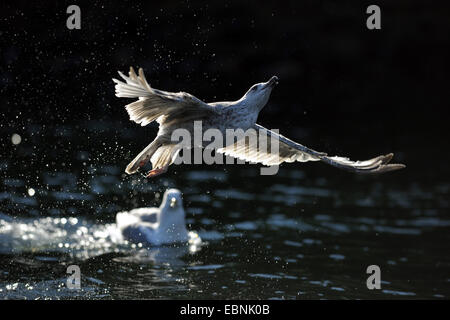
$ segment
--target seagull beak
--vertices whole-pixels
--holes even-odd
[[[279,80],[277,76],[272,76],[274,77],[271,77],[269,81],[268,81],[264,84],[263,88],[269,87],[273,88],[274,86],[278,84],[278,80]]]
[[[177,199],[174,197],[172,197],[170,203],[170,207],[173,208],[176,206]]]

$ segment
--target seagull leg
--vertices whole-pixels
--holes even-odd
[[[168,168],[168,166],[165,166],[161,168],[157,168],[152,170],[147,173],[146,178],[152,178],[157,176],[166,172]]]
[[[138,165],[139,167],[140,168],[145,165],[148,161],[149,160],[149,156],[147,156],[142,160],[140,161]]]

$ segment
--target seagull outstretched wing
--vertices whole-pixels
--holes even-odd
[[[193,120],[200,120],[216,112],[215,107],[211,106],[192,95],[185,92],[172,93],[152,88],[146,80],[142,68],[139,69],[139,75],[137,75],[131,66],[128,77],[119,71],[119,74],[125,82],[116,79],[112,79],[115,83],[116,97],[139,98],[139,100],[127,105],[126,108],[131,120],[144,126],[156,120],[161,124],[169,124],[179,121],[187,122]]]
[[[392,158],[393,154],[382,155],[365,161],[353,161],[348,158],[335,156],[331,157],[322,152],[318,152],[291,140],[259,125],[256,123],[252,130],[247,130],[247,137],[238,141],[231,145],[218,149],[218,152],[243,160],[255,163],[261,163],[265,165],[277,165],[283,162],[291,162],[298,161],[302,162],[311,161],[321,161],[338,168],[358,173],[382,173],[401,169],[406,166],[402,164],[388,164]],[[271,139],[276,139],[278,142],[278,152],[271,152]],[[252,144],[252,139],[258,142]],[[263,138],[265,142],[261,143]]]

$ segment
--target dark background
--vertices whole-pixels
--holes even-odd
[[[285,1],[281,2],[241,1],[196,2],[186,1],[107,2],[53,1],[33,2],[9,1],[0,5],[0,123],[2,157],[14,157],[16,150],[10,146],[11,133],[20,133],[23,140],[34,144],[34,154],[24,166],[45,166],[48,150],[38,152],[45,146],[63,155],[77,146],[67,146],[57,138],[70,129],[92,149],[99,149],[101,142],[106,148],[104,157],[114,157],[123,167],[147,142],[130,138],[136,136],[151,141],[156,130],[156,124],[143,129],[129,121],[123,106],[131,100],[115,98],[112,77],[117,77],[117,70],[128,71],[129,66],[143,67],[152,86],[169,91],[187,91],[206,101],[239,99],[253,83],[267,80],[271,75],[278,75],[281,83],[274,91],[269,103],[260,115],[259,123],[270,128],[280,128],[282,133],[313,148],[334,154],[345,155],[363,159],[380,153],[395,152],[397,159],[419,174],[432,170],[447,170],[448,104],[449,13],[448,6],[422,1],[377,1],[382,13],[382,30],[366,29],[366,8],[373,2],[349,1]],[[67,30],[66,25],[66,7],[75,3],[81,7],[82,22],[81,30]],[[129,138],[125,156],[112,142],[128,134]]]

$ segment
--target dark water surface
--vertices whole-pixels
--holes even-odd
[[[16,146],[10,142],[11,128],[3,130],[6,154],[0,164],[0,298],[53,299],[169,298],[310,299],[449,298],[450,292],[450,230],[449,203],[450,184],[445,178],[420,169],[413,161],[410,169],[378,177],[357,176],[317,163],[284,164],[276,176],[260,176],[258,165],[191,165],[173,166],[165,176],[148,181],[139,175],[127,176],[122,171],[132,155],[128,146],[143,146],[151,134],[135,135],[146,131],[139,127],[130,132],[119,130],[116,123],[89,122],[75,127],[41,127],[33,124],[21,131],[22,142]],[[198,247],[184,245],[148,249],[120,242],[113,222],[117,212],[138,207],[159,205],[160,198],[167,187],[179,188],[183,193],[189,229],[197,231],[204,242]],[[78,291],[66,288],[66,267],[72,264],[80,265],[82,275],[82,289]],[[382,290],[368,290],[366,286],[366,267],[376,264],[381,268]],[[359,149],[359,154],[376,155],[369,149]]]

